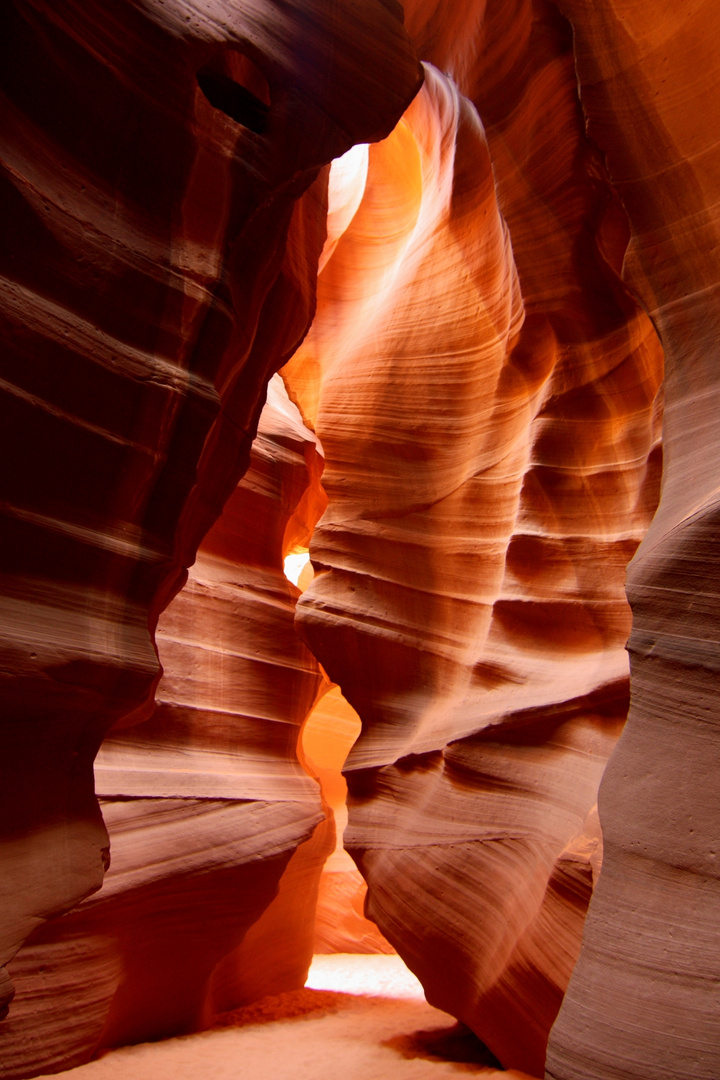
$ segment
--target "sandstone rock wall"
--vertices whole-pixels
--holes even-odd
[[[716,4],[671,5],[644,19],[635,6],[621,1],[605,4],[561,3],[575,28],[578,76],[589,130],[605,154],[612,181],[627,208],[632,228],[624,275],[647,307],[666,350],[663,490],[658,513],[628,572],[628,593],[634,614],[630,642],[632,698],[628,724],[601,787],[600,816],[605,842],[605,867],[588,922],[581,956],[549,1048],[548,1077],[578,1080],[651,1080],[672,1075],[680,1080],[704,1080],[720,1075],[720,1044],[716,1026],[720,1008],[718,834],[716,699],[719,629],[716,595],[718,496],[718,247],[719,103],[716,88],[718,9]]]
[[[316,661],[300,641],[292,628],[298,590],[282,574],[286,548],[305,539],[322,506],[322,457],[276,376],[271,382],[247,472],[204,541],[185,587],[158,620],[157,643],[164,672],[157,689],[157,706],[147,721],[114,729],[102,745],[95,766],[96,786],[110,838],[112,861],[101,892],[34,934],[9,966],[19,997],[3,1027],[0,1075],[9,1078],[42,1073],[84,1062],[99,1048],[166,1036],[210,1025],[220,1013],[304,984],[313,949],[315,910],[320,870],[335,841],[332,820],[325,817],[318,784],[302,770],[295,750],[300,730],[324,681]]]
[[[466,1021],[506,1064],[541,1074],[548,1034],[579,949],[580,930],[597,868],[598,829],[593,813],[598,783],[627,711],[629,610],[624,593],[624,571],[652,517],[658,495],[662,351],[651,323],[619,278],[629,228],[596,148],[584,135],[568,25],[553,7],[524,4],[515,11],[519,40],[507,45],[501,7],[488,4],[470,65],[441,50],[435,33],[418,45],[461,67],[466,90],[489,115],[487,136],[472,102],[434,67],[394,134],[370,150],[367,171],[356,161],[357,185],[345,181],[351,218],[320,270],[314,327],[284,371],[288,387],[324,443],[329,504],[310,545],[317,576],[297,607],[300,632],[363,720],[363,731],[349,759],[350,823],[345,840],[370,884],[368,911],[422,980],[430,1000]],[[512,48],[512,75],[500,57]],[[407,11],[410,32],[422,13]]]
[[[5,347],[0,384],[2,599],[2,958],[33,934],[15,962],[23,992],[8,1023],[3,1076],[21,1077],[40,1065],[29,1032],[42,1026],[44,1069],[81,1059],[95,1046],[202,1025],[221,1011],[300,977],[323,850],[330,844],[316,791],[294,760],[295,735],[320,686],[319,661],[364,724],[348,764],[350,849],[369,883],[369,913],[423,981],[430,999],[467,1022],[505,1063],[541,1075],[549,1032],[578,955],[585,912],[605,854],[578,964],[550,1042],[547,1075],[555,1080],[715,1080],[719,1064],[714,694],[718,638],[714,583],[717,506],[717,6],[709,0],[652,9],[623,0],[471,0],[453,5],[407,0],[403,11],[390,0],[239,4],[12,0],[0,13],[3,148],[0,307]],[[238,493],[270,374],[285,362],[285,383],[325,450],[328,506],[310,546],[317,576],[298,605],[299,642],[290,629],[296,594],[279,578],[279,556],[306,533],[320,507],[313,438],[281,425],[257,444],[257,468]],[[97,770],[114,852],[106,889],[51,926],[43,922],[99,887],[108,844],[92,788],[92,758],[111,727]],[[168,670],[154,715],[156,623],[223,507],[188,586],[157,627]],[[258,508],[279,483],[283,513],[264,517]],[[628,711],[631,717],[599,792],[597,787]],[[271,968],[256,965],[270,942],[277,950]],[[191,924],[182,959],[173,942]],[[320,167],[355,146],[329,174]]]
[[[347,757],[361,730],[361,719],[344,698],[338,686],[332,686],[319,700],[303,726],[300,743],[300,751],[305,768],[318,779],[335,823],[335,845],[325,864],[320,878],[315,916],[314,952],[321,954],[332,953],[393,953],[393,949],[372,921],[365,917],[367,885],[345,848],[343,841],[348,819],[347,802],[347,784],[342,773]]]
[[[2,225],[0,299],[4,344],[1,396],[2,482],[2,666],[2,876],[0,962],[9,959],[29,933],[100,886],[108,841],[93,792],[92,759],[106,731],[122,717],[146,718],[159,672],[153,641],[154,625],[245,468],[268,377],[300,342],[312,318],[317,257],[325,235],[325,189],[319,168],[355,143],[387,134],[418,87],[419,69],[395,8],[378,0],[363,5],[363,18],[339,18],[322,3],[212,5],[176,0],[117,4],[12,0],[0,13],[2,140]],[[5,981],[2,1002],[13,993]]]

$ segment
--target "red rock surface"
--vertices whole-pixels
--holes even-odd
[[[317,257],[325,232],[322,166],[354,143],[386,135],[416,90],[420,72],[395,9],[381,0],[364,3],[362,23],[315,2],[246,5],[154,0],[113,4],[12,0],[0,15],[3,144],[0,298],[4,341],[0,429],[4,461],[2,494],[2,757],[7,777],[2,789],[2,961],[8,960],[28,933],[100,886],[108,841],[93,793],[92,760],[106,730],[124,716],[146,717],[159,671],[152,636],[157,616],[183,581],[183,570],[233,490],[247,460],[268,377],[296,347],[312,317]]]
[[[342,844],[347,821],[347,784],[341,772],[348,755],[360,732],[361,720],[342,695],[338,686],[333,686],[321,697],[304,724],[301,737],[301,755],[305,767],[320,783],[324,800],[329,807],[335,824],[335,846],[323,868],[319,883],[315,920],[314,953],[321,954],[393,953],[394,949],[364,913],[368,886]]]
[[[111,840],[112,862],[101,893],[34,934],[9,967],[19,995],[4,1028],[0,1076],[20,1077],[85,1062],[98,1048],[172,1035],[212,1024],[218,1013],[304,985],[312,951],[319,872],[334,842],[334,830],[322,808],[319,785],[302,770],[295,750],[300,730],[324,681],[316,661],[294,633],[293,619],[298,590],[283,576],[283,555],[296,541],[304,541],[322,505],[322,456],[276,376],[270,385],[248,471],[202,545],[188,583],[158,620],[157,641],[164,674],[157,689],[157,708],[146,722],[111,731],[95,761],[96,785]]]
[[[121,0],[111,6],[15,0],[0,15],[3,141],[2,432],[6,462],[2,503],[3,866],[3,958],[35,931],[15,963],[26,990],[7,1026],[5,1077],[28,1075],[30,1025],[42,1026],[45,1062],[80,1060],[90,1047],[208,1023],[217,1012],[297,979],[305,960],[325,833],[317,792],[294,760],[294,740],[321,684],[319,662],[363,721],[346,769],[351,801],[348,845],[369,883],[369,911],[438,1004],[470,1025],[506,1065],[540,1075],[550,1029],[577,959],[585,912],[606,851],[579,961],[548,1048],[552,1080],[718,1080],[716,749],[713,727],[718,630],[715,611],[717,252],[717,7],[708,0],[653,9],[624,0],[405,1],[405,37],[394,0],[358,4]],[[300,643],[290,628],[296,594],[280,577],[281,554],[306,539],[321,505],[315,444],[308,433],[266,433],[274,446],[239,489],[269,375],[285,362],[285,384],[324,447],[327,508],[310,545],[317,575],[297,606]],[[93,795],[90,766],[103,735],[116,724],[97,765],[115,859],[105,890],[47,928],[42,922],[99,887],[106,837]],[[153,717],[155,623],[223,506],[189,584],[157,626],[169,662]],[[331,913],[348,877],[320,910],[334,942],[359,936]],[[192,922],[187,963],[179,971],[176,937]],[[629,722],[598,795],[598,785],[632,701]],[[424,87],[386,139],[420,83],[415,55],[426,62]],[[274,483],[282,514],[259,510]],[[325,798],[339,806],[342,790],[328,772]],[[320,166],[359,143],[328,175]]]
[[[548,1051],[548,1076],[565,1080],[647,1080],[671,1075],[679,1080],[709,1080],[720,1075],[720,1044],[717,1021],[720,1012],[718,840],[720,821],[716,792],[719,761],[716,728],[719,625],[716,599],[718,496],[717,450],[720,379],[717,362],[719,265],[717,238],[720,106],[715,79],[720,11],[715,4],[668,5],[646,19],[635,5],[616,0],[601,7],[571,2],[561,4],[575,25],[578,74],[590,132],[605,153],[612,180],[628,211],[633,230],[624,273],[652,316],[666,350],[663,493],[657,515],[628,572],[628,592],[634,615],[630,643],[632,702],[628,724],[600,791],[600,814],[607,854],[579,963]]]
[[[371,150],[363,199],[319,274],[317,316],[310,334],[284,371],[288,386],[324,443],[329,504],[310,545],[317,576],[297,606],[299,630],[364,722],[347,765],[351,818],[345,841],[369,883],[369,912],[421,980],[431,1001],[467,1022],[506,1064],[540,1074],[547,1037],[579,949],[580,931],[593,880],[584,823],[597,798],[597,785],[627,711],[627,637],[631,618],[623,590],[625,566],[646,530],[657,499],[659,426],[656,395],[662,375],[662,353],[649,321],[621,284],[618,257],[628,232],[595,150],[583,136],[565,24],[556,17],[540,30],[550,42],[539,63],[532,36],[525,47],[536,68],[527,77],[525,100],[510,102],[486,137],[473,105],[438,70],[427,67],[425,85],[392,136]],[[527,116],[547,107],[551,99],[565,139],[568,168],[548,155],[551,133],[541,128],[528,148]],[[602,236],[586,250],[579,247],[593,219]],[[482,87],[489,100],[502,98],[501,86]],[[490,24],[486,50],[496,47]]]

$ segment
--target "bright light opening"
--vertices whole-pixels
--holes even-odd
[[[410,1000],[425,1001],[424,991],[418,979],[406,966],[397,954],[335,954],[318,954],[314,956],[305,986],[311,989],[341,992],[347,994],[363,995]]]
[[[301,584],[301,578],[303,578],[303,572],[309,565],[309,552],[305,550],[293,552],[287,555],[284,560],[284,571],[286,578],[299,588],[304,588]]]
[[[331,163],[328,188],[327,238],[319,262],[318,273],[322,271],[330,258],[340,238],[350,225],[361,203],[367,182],[369,158],[369,148],[367,144],[360,144],[353,147]]]

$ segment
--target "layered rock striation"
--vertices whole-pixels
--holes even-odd
[[[207,1026],[221,1013],[304,984],[313,950],[315,908],[321,867],[334,844],[334,829],[322,806],[319,785],[300,768],[296,746],[300,730],[324,682],[317,663],[293,631],[297,590],[283,575],[283,556],[290,546],[305,541],[322,505],[322,457],[275,376],[253,445],[250,468],[201,546],[187,585],[158,620],[157,642],[164,673],[158,687],[156,708],[147,721],[114,729],[103,744],[95,765],[96,788],[110,837],[113,860],[100,893],[34,934],[9,966],[19,995],[4,1026],[0,1076],[22,1077],[79,1064],[104,1047],[153,1039]]]
[[[672,1075],[680,1080],[707,1080],[720,1074],[717,1016],[720,1008],[718,838],[716,694],[720,631],[716,598],[718,557],[718,370],[716,359],[718,332],[718,100],[715,84],[718,8],[709,3],[669,7],[648,20],[623,0],[601,7],[571,2],[561,4],[575,27],[578,78],[590,133],[603,150],[612,180],[626,207],[633,230],[623,273],[650,313],[666,350],[663,495],[655,518],[628,571],[628,594],[634,614],[629,646],[633,695],[628,724],[605,777],[600,792],[600,818],[605,839],[605,864],[587,926],[582,952],[548,1051],[548,1077],[578,1080],[648,1080]]]
[[[655,510],[660,469],[658,392],[663,355],[652,325],[619,279],[628,226],[594,147],[584,136],[566,23],[548,7],[518,7],[518,24],[525,20],[523,82],[509,97],[497,55],[500,12],[490,6],[465,82],[481,108],[495,102],[486,133],[472,101],[436,68],[426,67],[425,86],[391,136],[354,165],[359,181],[343,185],[351,214],[319,274],[317,314],[311,332],[283,372],[293,397],[324,443],[329,504],[310,545],[317,577],[298,603],[298,629],[363,720],[363,729],[346,766],[351,808],[346,843],[369,883],[369,912],[420,978],[431,1001],[467,1022],[506,1064],[541,1074],[548,1034],[579,949],[580,929],[598,866],[597,786],[628,709],[628,669],[624,645],[631,625],[623,574]],[[474,72],[499,74],[478,89]],[[554,128],[538,123],[553,108]]]
[[[420,70],[396,9],[380,0],[364,3],[361,21],[351,3],[345,19],[317,3],[211,5],[177,0],[113,4],[12,0],[0,15],[3,142],[0,302],[4,342],[0,427],[5,468],[2,483],[2,758],[7,775],[2,786],[2,961],[9,959],[25,936],[99,887],[107,860],[107,837],[93,792],[92,761],[105,732],[121,718],[146,719],[159,671],[152,635],[160,612],[184,581],[184,570],[244,471],[269,376],[294,351],[312,319],[317,260],[325,235],[325,164],[357,142],[387,135],[420,83]],[[13,993],[5,981],[2,1002]]]
[[[3,144],[0,309],[5,347],[1,377],[2,521],[2,957],[13,956],[21,994],[7,1023],[0,1075],[17,1078],[85,1059],[95,1047],[204,1026],[220,1012],[300,981],[309,952],[320,865],[334,839],[317,786],[297,764],[297,732],[331,678],[363,723],[345,770],[351,799],[346,842],[369,885],[367,911],[422,980],[430,1000],[466,1022],[505,1064],[541,1076],[549,1033],[585,939],[546,1057],[552,1080],[715,1080],[718,1053],[715,676],[717,225],[716,7],[706,0],[652,12],[623,0],[473,0],[451,6],[420,0],[394,0],[213,5],[202,0],[120,0],[111,6],[12,0],[0,14]],[[327,506],[310,545],[316,576],[302,597],[280,574],[282,555],[306,542],[323,505],[317,437],[324,447]],[[322,940],[358,942],[366,924],[332,925],[335,897],[358,886],[344,868],[324,898]],[[100,885],[109,843],[93,792],[92,760],[108,731],[96,768],[114,859],[104,891],[45,926]],[[278,367],[307,428],[276,385],[244,480],[269,378]],[[340,786],[326,774],[327,797],[339,807]],[[316,746],[316,775],[330,767]]]

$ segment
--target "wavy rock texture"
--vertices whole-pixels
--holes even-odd
[[[110,834],[113,860],[101,893],[36,933],[18,954],[10,967],[19,998],[4,1026],[0,1076],[20,1077],[78,1064],[103,1047],[157,1038],[211,1024],[219,1013],[304,984],[313,950],[314,920],[320,870],[334,843],[334,828],[322,809],[319,785],[302,770],[295,751],[300,729],[324,681],[317,663],[293,632],[296,590],[282,572],[283,552],[306,537],[323,504],[321,455],[277,377],[272,382],[247,471],[201,548],[187,584],[159,620],[157,638],[163,669],[154,714],[143,723],[113,731],[103,745],[96,762],[96,786]]]
[[[313,802],[319,810],[319,789],[299,765],[296,748],[300,728],[313,706],[324,681],[317,662],[295,635],[292,621],[299,591],[284,577],[282,560],[289,549],[307,540],[327,501],[321,486],[323,460],[315,440],[288,399],[279,375],[271,380],[248,470],[200,547],[187,584],[157,622],[157,643],[164,674],[159,683],[154,713],[148,721],[111,732],[101,747],[95,765],[96,789],[100,795],[221,798]]]
[[[420,71],[393,4],[369,0],[359,20],[353,2],[329,8],[318,2],[208,4],[197,0],[123,0],[110,6],[73,0],[11,0],[0,15],[3,140],[0,306],[5,344],[0,398],[3,469],[2,490],[2,761],[2,962],[31,931],[100,886],[108,841],[93,793],[92,759],[107,729],[128,713],[146,718],[159,672],[152,636],[157,616],[182,583],[186,567],[245,469],[268,377],[295,349],[312,319],[317,259],[325,234],[324,164],[357,142],[385,136],[417,89]]]
[[[43,1068],[82,1059],[91,1047],[204,1024],[220,1010],[298,977],[324,836],[316,794],[291,757],[296,731],[321,682],[316,664],[289,633],[294,596],[233,502],[208,543],[188,592],[162,623],[169,664],[157,714],[148,719],[159,670],[152,640],[157,619],[246,468],[268,376],[287,360],[286,384],[326,449],[328,507],[311,549],[318,574],[297,608],[299,631],[364,723],[346,770],[351,796],[348,844],[369,882],[369,912],[422,979],[431,1001],[467,1022],[506,1064],[541,1074],[548,1034],[579,950],[581,927],[600,863],[597,786],[628,709],[626,570],[659,500],[662,349],[666,352],[663,501],[630,571],[632,690],[631,718],[599,793],[605,861],[576,971],[549,1046],[548,1075],[556,1080],[715,1080],[719,1074],[715,775],[717,436],[717,6],[706,0],[652,9],[623,0],[472,0],[456,5],[406,0],[406,36],[393,0],[223,4],[200,0],[119,0],[113,5],[14,0],[0,14],[3,145],[0,304],[5,345],[0,400],[4,461],[2,494],[2,957],[35,929],[16,966],[26,991],[9,1023],[4,1076],[28,1075],[41,1028]],[[42,922],[99,887],[108,843],[92,790],[91,762],[104,733],[116,724],[99,768],[115,859],[107,890],[49,928]],[[257,616],[267,629],[257,644],[274,693],[236,699],[257,659],[236,651]],[[316,493],[267,541],[276,557],[301,539],[318,506]],[[357,147],[331,171],[328,222],[324,162],[389,132],[420,84],[413,46],[427,63],[424,89],[384,143]],[[297,431],[272,452],[310,466],[315,444]],[[243,495],[257,508],[270,484],[267,461]],[[283,961],[261,971],[256,959],[281,943]],[[246,545],[242,572],[229,540]]]
[[[717,93],[717,40],[720,12],[712,2],[669,6],[647,21],[633,4],[615,1],[601,6],[570,2],[562,4],[575,28],[582,99],[591,133],[605,153],[612,179],[628,211],[633,230],[624,273],[651,312],[666,352],[663,494],[658,513],[628,572],[628,592],[633,610],[633,632],[629,643],[633,691],[629,722],[601,787],[600,810],[607,859],[593,903],[581,956],[549,1046],[548,1076],[570,1080],[658,1080],[670,1076],[683,1080],[709,1080],[720,1075],[720,983],[718,845],[720,814],[716,792],[720,761],[716,728],[720,627],[716,597],[718,574],[718,422],[720,376],[716,359],[719,324],[718,200],[720,105]]]
[[[347,784],[342,774],[342,769],[361,728],[360,718],[343,697],[338,686],[332,686],[320,699],[304,724],[301,737],[301,753],[304,766],[320,783],[324,800],[332,813],[335,824],[335,846],[323,868],[319,883],[315,919],[314,952],[318,954],[337,953],[393,953],[393,949],[374,924],[364,916],[367,885],[343,845],[343,836],[347,823]]]
[[[510,41],[507,8],[490,3],[465,58],[443,50],[437,27],[423,28],[424,11],[409,5],[407,24],[421,53],[453,69],[488,119],[487,138],[474,107],[441,72],[428,66],[423,90],[388,140],[370,148],[367,173],[359,155],[342,184],[347,208],[321,259],[317,316],[310,334],[284,371],[291,392],[324,443],[329,505],[310,546],[317,576],[297,606],[300,632],[363,720],[363,731],[347,763],[351,818],[345,841],[369,883],[369,913],[422,981],[430,1001],[468,1023],[505,1064],[541,1074],[547,1037],[579,949],[582,920],[592,887],[596,829],[587,825],[600,777],[627,713],[629,609],[623,591],[625,567],[644,534],[656,504],[660,466],[658,393],[663,353],[649,321],[618,278],[628,229],[595,147],[584,136],[567,25],[553,8],[518,3]]]

